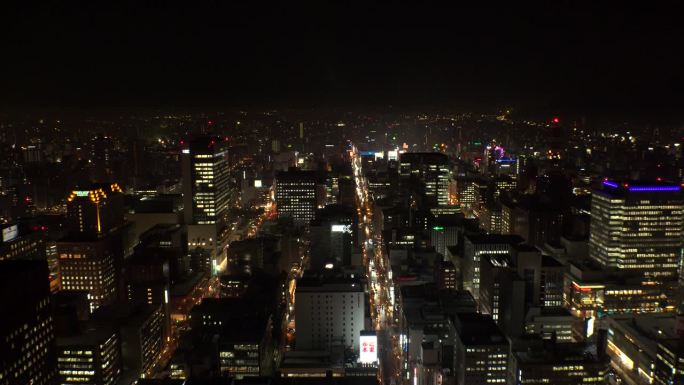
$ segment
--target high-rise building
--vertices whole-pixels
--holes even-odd
[[[464,239],[464,254],[462,270],[464,283],[464,289],[469,290],[477,300],[479,298],[480,276],[480,255],[486,255],[503,254],[510,255],[514,246],[523,242],[523,238],[516,235],[505,235],[489,234],[487,235],[476,234],[472,235],[466,235]]]
[[[491,317],[474,313],[461,313],[456,316],[454,322],[457,333],[455,351],[456,363],[455,372],[457,385],[473,385],[506,384],[508,375],[509,353],[510,349],[509,342],[497,327]]]
[[[425,186],[425,194],[430,204],[435,205],[444,206],[449,205],[449,189],[450,171],[448,158],[445,154],[439,153],[402,153],[399,157],[399,161],[400,165],[399,170],[400,177],[404,178],[417,177]]]
[[[602,189],[593,192],[592,197],[589,252],[591,257],[603,266],[623,270],[639,271],[645,277],[655,281],[676,279],[682,253],[682,229],[684,225],[684,203],[679,185],[660,182],[655,183],[635,182],[618,182],[604,180]]]
[[[132,243],[127,237],[130,226],[124,219],[124,206],[122,189],[117,183],[111,184],[93,184],[89,190],[73,190],[67,199],[67,213],[68,235],[56,242],[56,247],[61,289],[75,291],[84,290],[88,292],[91,310],[114,301],[119,293],[119,287],[124,256]]]
[[[666,347],[675,345],[680,338],[679,334],[681,325],[676,314],[625,314],[608,316],[602,320],[603,327],[607,328],[607,352],[611,359],[611,364],[616,370],[629,383],[642,384],[657,384],[661,385],[678,383],[669,381],[677,364],[674,361],[677,349],[672,350]],[[663,348],[670,350],[667,354]],[[659,379],[664,381],[659,383]]]
[[[194,338],[208,338],[213,362],[218,362],[218,368],[222,375],[241,379],[245,377],[266,376],[272,373],[273,353],[273,320],[269,310],[262,303],[251,298],[204,298],[201,303],[193,308],[190,317]]]
[[[101,135],[92,138],[91,147],[90,161],[92,169],[92,179],[99,181],[111,181],[114,177],[114,142],[112,137]]]
[[[21,259],[42,260],[46,260],[46,248],[45,235],[43,231],[28,231],[17,224],[8,224],[0,226],[0,261],[7,259]]]
[[[316,189],[317,176],[315,172],[292,169],[286,171],[277,173],[275,183],[275,197],[277,213],[279,218],[286,217],[292,218],[296,225],[308,225],[310,221],[314,219],[317,206]]]
[[[351,263],[351,258],[352,248],[358,236],[357,225],[358,217],[355,211],[347,206],[337,205],[328,205],[323,209],[319,210],[314,221],[313,220],[310,227],[311,239],[311,251],[310,256],[311,268],[315,270],[319,270],[330,264],[336,267],[340,267]]]
[[[198,248],[210,250],[216,262],[221,262],[223,249],[227,241],[225,231],[227,227],[226,223],[231,193],[229,183],[229,163],[227,143],[218,137],[208,136],[193,138],[187,148],[183,149],[183,158],[182,165],[184,210],[185,222],[188,227],[188,244],[191,249]]]
[[[360,332],[364,329],[365,309],[365,300],[363,287],[358,279],[347,278],[323,274],[318,276],[306,276],[298,282],[295,294],[295,301],[296,343],[297,349],[304,350],[326,349],[333,339],[342,341],[345,346],[352,347],[358,351]]]
[[[0,292],[3,293],[2,300],[3,314],[0,318],[0,385],[12,385],[29,384],[40,385],[55,384],[57,377],[54,322],[52,316],[47,264],[43,261],[2,261],[0,265]]]
[[[132,374],[137,378],[144,376],[149,377],[162,352],[164,344],[164,312],[161,305],[143,305],[141,306],[103,306],[93,313],[92,320],[102,324],[114,326],[121,345],[121,357],[124,373]]]
[[[92,240],[65,239],[57,242],[57,247],[61,289],[69,291],[79,291],[84,290],[88,292],[88,298],[90,302],[91,311],[102,305],[114,302],[118,294],[118,276],[115,249],[112,245],[111,239],[108,237]]]
[[[572,385],[595,384],[605,384],[607,379],[609,360],[605,354],[597,353],[590,353],[586,346],[579,344],[569,344],[561,346],[531,348],[525,351],[513,352],[512,363],[513,367],[511,371],[514,375],[513,381],[509,384],[537,384]]]
[[[124,206],[122,190],[118,184],[114,183],[110,184],[93,184],[89,190],[73,190],[67,199],[67,219],[69,227],[69,232],[73,235],[77,234],[82,237],[100,237],[116,229],[124,224]]]
[[[450,215],[441,215],[434,218],[430,234],[431,245],[434,247],[436,252],[442,255],[445,260],[448,253],[446,248],[458,245],[459,236],[463,231],[463,224],[464,218],[462,214],[452,214]]]
[[[111,385],[116,383],[122,375],[123,368],[121,358],[121,342],[119,334],[113,326],[104,324],[85,322],[71,333],[60,335],[57,339],[59,378],[60,384],[69,385],[85,384],[100,385]]]

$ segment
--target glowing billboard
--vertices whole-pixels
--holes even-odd
[[[360,337],[360,343],[359,347],[360,351],[359,358],[361,363],[367,363],[365,364],[373,363],[377,362],[377,336],[374,332],[370,332],[362,331]]]

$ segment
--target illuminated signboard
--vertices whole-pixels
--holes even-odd
[[[587,338],[592,336],[594,334],[595,322],[595,318],[593,317],[589,317],[586,321],[586,336]]]
[[[351,233],[351,226],[349,225],[332,225],[331,228],[331,232],[344,232]]]
[[[85,190],[83,191],[74,191],[75,195],[81,197],[87,197],[89,195],[90,191]]]
[[[2,241],[4,242],[8,242],[15,239],[16,238],[18,234],[18,230],[17,225],[12,225],[2,229]]]
[[[359,357],[361,363],[373,363],[377,362],[377,335],[373,332],[365,332],[365,331],[361,333],[360,339],[360,343],[359,347],[360,351]]]
[[[254,187],[258,187],[256,188],[262,187],[262,181],[260,180],[254,180]]]

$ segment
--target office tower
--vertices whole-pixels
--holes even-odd
[[[30,231],[17,224],[0,225],[0,261],[8,259],[19,259],[42,260],[46,260],[46,248],[45,235],[42,230],[34,231]]]
[[[525,317],[525,334],[530,335],[538,335],[541,339],[561,344],[577,342],[583,340],[576,337],[581,334],[579,328],[583,326],[581,322],[577,322],[577,319],[572,315],[568,309],[561,307],[554,307],[550,308],[540,307],[532,307],[527,310]]]
[[[469,178],[460,176],[456,178],[456,187],[458,199],[459,203],[463,209],[468,210],[474,208],[477,202],[477,195],[476,186],[480,185],[477,183],[478,179],[474,178]]]
[[[542,199],[541,195],[523,196],[516,201],[503,201],[501,209],[502,225],[501,232],[504,234],[516,234],[524,238],[531,245],[543,248],[546,244],[555,245],[559,245],[565,217],[565,212],[556,204],[551,200]]]
[[[677,363],[677,358],[682,356],[679,346],[681,339],[682,325],[678,316],[674,314],[624,314],[622,315],[614,315],[604,318],[603,326],[607,328],[607,351],[617,372],[630,383],[636,383],[657,384],[661,385],[682,383],[677,380],[681,363]]]
[[[667,288],[649,281],[645,283],[643,275],[639,272],[607,270],[595,261],[588,260],[580,262],[574,261],[569,263],[569,268],[565,275],[564,297],[565,305],[576,317],[585,319],[594,318],[600,318],[607,314],[635,313],[670,312],[675,310],[676,304],[668,298]]]
[[[73,236],[96,238],[108,234],[124,224],[124,198],[122,190],[118,184],[113,183],[111,184],[94,184],[87,190],[76,190],[72,191],[67,199],[67,220],[70,234]]]
[[[267,267],[273,266],[274,258],[277,247],[277,239],[273,237],[255,237],[231,242],[228,248],[228,268],[231,273],[240,274],[238,273],[249,275],[256,270],[261,270]]]
[[[143,376],[149,377],[162,352],[164,345],[164,313],[162,305],[145,305],[137,306],[126,305],[122,306],[104,306],[97,309],[92,316],[92,321],[107,325],[112,325],[116,331],[121,345],[121,358],[124,373],[139,378]]]
[[[59,383],[66,385],[88,384],[97,385],[114,385],[121,377],[123,370],[121,358],[121,341],[118,333],[113,326],[101,323],[84,322],[77,325],[69,332],[60,333],[57,339],[59,378]]]
[[[429,204],[434,205],[445,206],[449,204],[449,188],[450,170],[448,157],[444,154],[440,153],[403,153],[399,155],[399,161],[400,165],[399,170],[400,177],[406,179],[411,177],[415,177],[425,185],[425,194],[428,200]]]
[[[92,180],[107,182],[114,180],[114,143],[113,138],[102,135],[98,135],[92,139],[90,150],[90,164],[92,168]]]
[[[246,322],[236,322],[226,327],[220,335],[218,346],[219,369],[222,374],[232,376],[237,379],[267,375],[272,367],[271,335],[273,326],[271,318],[265,320],[257,319]]]
[[[604,180],[602,189],[593,192],[592,196],[589,255],[603,266],[642,273],[644,277],[655,281],[676,279],[681,258],[682,244],[682,228],[684,224],[684,206],[679,185],[665,183],[619,182]]]
[[[170,295],[169,262],[164,253],[155,252],[149,249],[145,250],[139,249],[133,256],[127,259],[125,268],[126,276],[126,293],[129,304],[134,307],[147,306],[153,306],[162,308],[163,320],[163,329],[166,337],[170,335]]]
[[[121,257],[115,254],[116,252],[110,237],[91,240],[82,240],[69,238],[61,240],[57,243],[58,262],[59,266],[61,290],[78,291],[84,290],[88,292],[88,298],[90,302],[91,311],[102,305],[114,302],[118,294],[118,281],[117,260]]]
[[[148,197],[144,197],[135,204],[132,211],[125,214],[126,220],[133,222],[134,231],[134,238],[139,239],[142,234],[152,228],[159,225],[177,225],[183,223],[183,204],[180,195],[155,195]]]
[[[451,261],[447,260],[448,261],[435,261],[435,284],[438,290],[446,290],[455,291],[460,289],[461,283],[458,272],[455,266]]]
[[[609,359],[604,353],[591,352],[584,344],[568,344],[561,346],[549,346],[540,344],[540,346],[531,347],[525,351],[516,351],[512,353],[512,368],[513,378],[511,384],[544,384],[565,385],[606,384],[609,367]]]
[[[187,250],[187,234],[184,227],[179,224],[160,224],[151,228],[140,235],[140,243],[135,249],[135,253],[160,255],[168,264],[168,275],[171,286],[187,275],[189,267],[189,258]]]
[[[209,250],[217,264],[223,260],[223,249],[226,243],[225,234],[231,192],[229,184],[229,164],[227,143],[219,137],[205,136],[191,139],[187,148],[183,149],[182,168],[183,180],[184,218],[188,228],[188,246],[193,249],[198,248]]]
[[[492,195],[493,199],[497,199],[502,193],[515,190],[517,187],[517,181],[509,176],[500,176],[495,178],[491,182],[491,187]]]
[[[435,217],[432,221],[432,227],[430,233],[430,241],[436,252],[442,255],[444,259],[446,259],[448,246],[449,247],[458,245],[459,235],[463,229],[464,216],[461,214],[453,214],[449,215],[442,215]]]
[[[288,217],[293,219],[295,224],[300,225],[308,225],[311,220],[315,218],[315,211],[317,207],[316,190],[317,174],[312,171],[304,171],[290,168],[288,171],[281,171],[276,174],[275,187],[275,197],[277,214],[279,218]]]
[[[480,255],[506,254],[510,254],[514,246],[523,242],[522,238],[516,235],[501,235],[491,234],[487,235],[473,234],[464,236],[464,255],[462,268],[464,283],[464,289],[469,290],[477,300],[479,298],[480,278]]]
[[[525,281],[516,273],[509,254],[485,254],[480,256],[480,286],[478,303],[481,312],[490,315],[495,322],[505,331],[509,329],[522,328],[525,311]],[[523,331],[518,329],[516,335]]]
[[[273,320],[269,310],[263,304],[253,298],[204,298],[201,303],[193,308],[190,315],[190,321],[196,343],[210,346],[210,351],[200,353],[212,355],[208,359],[218,363],[218,369],[223,376],[229,376],[241,379],[245,377],[262,376],[270,374],[273,360]]]
[[[358,236],[357,224],[358,218],[356,211],[349,207],[340,205],[328,205],[323,209],[319,210],[316,215],[316,219],[311,222],[310,230],[311,238],[310,265],[312,270],[319,270],[331,264],[335,267],[339,267],[351,264],[351,255],[353,245],[357,242]]]
[[[305,350],[324,349],[328,348],[331,340],[342,340],[345,346],[352,347],[358,351],[360,332],[364,329],[365,309],[365,298],[363,288],[359,280],[326,274],[316,275],[310,274],[301,279],[297,284],[295,295],[296,346],[298,350]]]
[[[681,337],[677,339],[662,340],[658,342],[655,369],[654,384],[663,385],[678,385],[684,383],[684,341]]]
[[[497,327],[491,317],[474,313],[461,313],[455,317],[454,322],[457,333],[455,351],[456,363],[455,372],[457,385],[471,385],[506,384],[508,376],[509,352],[510,348],[509,343],[505,336]]]
[[[47,264],[43,261],[2,261],[0,265],[0,293],[2,293],[2,302],[3,314],[0,318],[0,385],[17,385],[30,384],[39,385],[56,384],[56,359],[54,323],[52,314]]]
[[[93,184],[89,190],[73,190],[67,199],[67,213],[68,235],[56,243],[61,290],[88,290],[92,310],[102,305],[113,302],[119,293],[120,276],[124,257],[129,245],[126,241],[129,227],[124,220],[123,194],[121,188],[115,184]]]

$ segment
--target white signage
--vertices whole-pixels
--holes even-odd
[[[349,225],[332,225],[331,228],[331,232],[344,232],[351,233],[351,226]]]
[[[2,241],[4,242],[8,242],[15,239],[17,237],[18,233],[18,229],[17,225],[12,225],[2,229]]]
[[[377,335],[363,335],[363,333],[360,337],[360,346],[359,344],[360,352],[359,357],[361,363],[373,363],[377,361]]]

